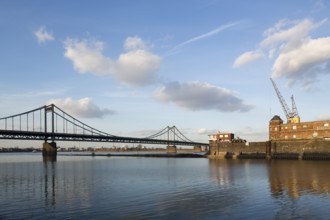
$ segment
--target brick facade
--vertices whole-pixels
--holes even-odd
[[[234,138],[234,134],[232,133],[227,133],[219,132],[217,133],[208,135],[209,137],[209,141],[213,141],[226,142],[232,142],[232,141]]]
[[[323,139],[330,139],[330,120],[309,122],[293,123],[284,124],[282,119],[276,115],[271,120],[269,124],[269,140],[273,141],[296,140],[302,140]]]

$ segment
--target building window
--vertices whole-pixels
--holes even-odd
[[[225,135],[226,139],[228,136],[229,135]]]
[[[296,138],[296,135],[293,135],[293,138]]]
[[[288,136],[285,136],[285,139],[288,139]]]
[[[286,125],[285,129],[289,128],[287,127]]]
[[[297,128],[295,125],[291,128],[294,130],[298,129]]]
[[[223,135],[220,135],[220,138],[223,138]]]
[[[275,131],[277,131],[277,127],[275,127]]]
[[[303,125],[303,128],[306,128],[307,126],[308,125]]]
[[[324,127],[329,127],[329,125],[330,124],[326,123],[325,122]]]

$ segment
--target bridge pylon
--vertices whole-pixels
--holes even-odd
[[[200,146],[195,145],[193,149],[194,149],[194,152],[201,152],[202,151],[202,147]]]
[[[46,140],[43,144],[42,153],[43,156],[46,157],[55,157],[56,159],[57,153],[57,147],[56,142],[52,142],[48,143]]]
[[[166,152],[169,153],[176,153],[177,151],[177,147],[174,145],[168,145],[166,149]]]
[[[45,141],[43,144],[42,152],[43,156],[44,157],[48,157],[55,158],[56,161],[57,151],[57,145],[54,138],[54,124],[55,126],[54,119],[54,112],[55,114],[54,108],[54,104],[50,104],[52,105],[45,106],[44,115],[44,119],[45,137]],[[51,141],[49,144],[47,141],[48,137],[47,124],[47,114],[50,113],[51,113]]]

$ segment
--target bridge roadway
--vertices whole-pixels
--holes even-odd
[[[149,144],[155,144],[174,145],[197,146],[209,146],[205,143],[195,142],[191,142],[175,140],[154,139],[148,138],[141,138],[127,137],[108,135],[96,135],[78,134],[62,133],[58,133],[30,131],[5,130],[0,130],[0,139],[32,140],[55,141],[72,141],[95,142],[101,142],[122,143],[126,143]]]

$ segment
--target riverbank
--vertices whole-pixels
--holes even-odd
[[[124,152],[118,153],[102,153],[98,152],[98,153],[93,152],[89,153],[85,152],[86,153],[74,153],[62,154],[58,154],[58,156],[83,156],[102,157],[149,157],[168,158],[206,158],[206,154],[204,153],[169,153],[163,152],[165,153],[145,152],[135,152],[137,153],[132,152],[122,153]]]
[[[207,158],[214,159],[281,159],[304,160],[330,160],[330,141],[317,139],[312,140],[298,140],[276,141],[255,142],[245,143],[212,142],[210,144],[210,151]]]

